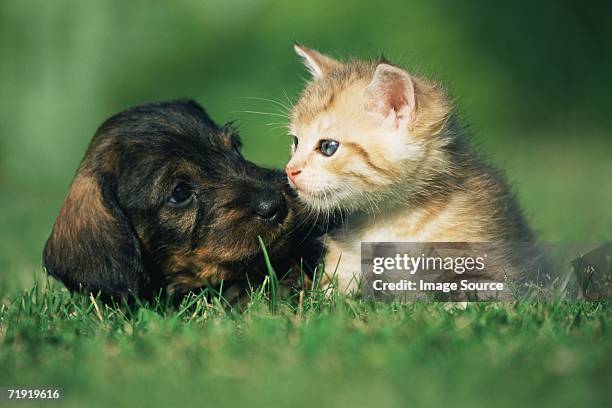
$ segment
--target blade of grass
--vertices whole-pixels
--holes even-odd
[[[271,311],[275,312],[277,308],[277,298],[279,290],[278,283],[278,278],[274,269],[272,265],[266,248],[263,239],[258,235],[258,240],[263,253],[264,258],[268,274],[270,277],[270,292],[271,294],[270,299],[270,303]]]

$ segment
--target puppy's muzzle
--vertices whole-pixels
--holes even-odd
[[[252,212],[260,218],[271,223],[277,223],[279,224],[283,222],[287,216],[288,212],[288,208],[287,203],[282,193],[279,191],[271,189],[258,190],[253,196],[252,204]]]

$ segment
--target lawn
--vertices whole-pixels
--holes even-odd
[[[401,406],[406,405],[429,406],[609,406],[612,367],[611,308],[604,304],[471,304],[465,309],[448,309],[442,304],[372,304],[339,298],[324,301],[316,294],[307,297],[302,310],[291,302],[281,302],[273,313],[265,296],[257,296],[245,312],[229,312],[213,297],[208,306],[200,296],[185,301],[176,311],[159,304],[135,309],[107,307],[89,297],[69,297],[63,290],[34,290],[3,304],[0,314],[2,345],[0,352],[0,384],[16,386],[54,386],[63,388],[65,406],[208,406]]]
[[[273,312],[265,294],[257,296],[246,311],[229,310],[209,295],[210,306],[201,299],[189,299],[177,309],[162,305],[146,305],[140,308],[108,307],[87,297],[69,295],[59,284],[47,281],[40,270],[40,251],[66,187],[15,185],[3,204],[2,265],[0,288],[0,386],[60,386],[67,406],[158,405],[184,404],[214,406],[269,406],[396,406],[408,403],[429,406],[448,404],[456,406],[609,406],[612,402],[612,309],[608,303],[470,304],[465,310],[450,309],[440,304],[376,304],[350,299],[322,299],[315,293],[307,297],[302,311],[293,300],[281,301]],[[508,172],[531,219],[545,241],[602,241],[612,226],[609,215],[610,185],[602,182],[606,169],[604,139],[599,145],[567,144],[555,154],[549,144],[490,144],[484,139],[481,145]]]

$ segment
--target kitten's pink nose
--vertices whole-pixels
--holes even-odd
[[[295,184],[296,184],[296,178],[301,172],[302,171],[293,167],[286,167],[285,171],[290,180]]]

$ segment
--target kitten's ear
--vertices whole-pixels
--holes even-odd
[[[408,125],[413,119],[415,107],[415,93],[413,81],[408,73],[402,69],[386,63],[380,63],[376,68],[373,78],[365,91],[367,102],[366,109],[382,115],[387,120],[392,121],[394,126],[398,128]]]
[[[317,78],[324,76],[333,70],[341,66],[342,63],[316,51],[305,47],[295,42],[294,47],[295,52],[302,58],[305,65],[314,77]]]

